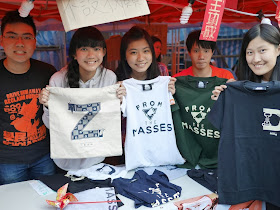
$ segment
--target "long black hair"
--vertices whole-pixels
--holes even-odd
[[[280,43],[280,34],[279,30],[275,27],[271,25],[267,24],[258,24],[251,28],[244,36],[241,48],[241,50],[239,58],[237,71],[236,73],[239,80],[249,80],[255,82],[261,82],[263,77],[262,75],[258,76],[250,69],[246,60],[246,50],[250,42],[257,37],[261,38],[267,42],[272,44],[276,47],[278,47]],[[280,81],[280,56],[278,56],[277,59],[276,64],[274,67],[273,72],[270,78],[270,80]]]
[[[156,42],[160,42],[162,45],[162,41],[157,37],[155,36],[154,36],[151,37],[154,45]],[[160,55],[155,59],[159,62],[161,62],[161,52]]]
[[[119,82],[126,79],[131,78],[132,69],[131,68],[128,64],[126,58],[126,51],[128,47],[128,46],[131,42],[140,40],[141,39],[145,39],[147,42],[149,46],[152,53],[152,62],[150,66],[147,70],[147,76],[146,80],[153,79],[160,75],[160,71],[159,71],[157,63],[154,49],[152,40],[150,36],[147,31],[137,26],[133,26],[123,37],[121,41],[120,52],[120,62],[116,70],[116,74]]]
[[[99,30],[94,27],[90,26],[91,27],[86,27],[78,29],[74,34],[70,42],[69,53],[70,61],[68,65],[68,71],[67,75],[68,83],[71,88],[78,88],[79,86],[79,65],[76,59],[75,60],[76,50],[82,47],[100,47],[104,49],[107,49],[105,40],[102,34]],[[107,59],[107,52],[103,58],[102,66],[105,67]]]

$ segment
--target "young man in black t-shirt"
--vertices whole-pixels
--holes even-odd
[[[13,11],[7,13],[2,20],[0,41],[6,55],[5,59],[0,60],[0,185],[32,179],[35,179],[42,175],[50,175],[55,173],[55,167],[49,155],[49,134],[41,119],[42,115],[42,106],[38,101],[38,96],[42,88],[46,86],[51,76],[55,72],[55,68],[51,65],[32,59],[31,58],[36,47],[36,28],[32,18],[28,15],[26,18],[20,17],[18,11]]]

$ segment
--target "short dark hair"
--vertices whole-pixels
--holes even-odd
[[[16,11],[11,11],[6,13],[4,17],[2,18],[1,29],[1,34],[3,35],[4,30],[7,24],[22,23],[26,24],[32,27],[35,37],[36,35],[36,27],[32,17],[29,15],[26,17],[21,17],[19,14],[18,10],[14,10]]]
[[[213,53],[216,48],[216,42],[211,41],[199,40],[200,35],[201,31],[202,30],[194,30],[196,31],[192,31],[188,36],[186,40],[186,44],[188,52],[191,52],[191,50],[193,46],[195,43],[200,47],[204,48],[205,49],[212,49],[212,51]]]
[[[128,64],[126,58],[126,51],[128,47],[128,46],[131,42],[136,41],[143,39],[145,39],[147,42],[149,46],[152,53],[152,62],[150,66],[147,70],[147,80],[156,78],[156,77],[160,75],[160,73],[156,59],[155,53],[152,40],[150,36],[147,31],[137,26],[133,26],[128,32],[126,32],[121,41],[120,54],[120,62],[117,68],[116,73],[118,80],[120,81],[131,78],[132,69],[131,68]]]
[[[255,82],[261,82],[263,76],[259,76],[255,74],[254,73],[249,67],[246,58],[246,50],[250,42],[254,39],[258,37],[262,38],[265,41],[278,47],[280,43],[280,34],[279,29],[278,29],[272,25],[266,24],[258,24],[253,27],[247,31],[243,38],[241,49],[239,57],[237,70],[236,73],[239,80],[249,80]],[[279,81],[280,81],[280,56],[278,56],[277,61],[274,67],[270,80]]]

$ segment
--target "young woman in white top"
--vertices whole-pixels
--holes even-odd
[[[147,31],[137,26],[134,26],[124,35],[121,42],[120,53],[120,62],[118,68],[117,67],[116,72],[118,79],[118,81],[122,81],[126,79],[133,78],[139,80],[148,80],[153,79],[160,76],[160,71],[158,67],[154,48],[152,39]],[[171,77],[169,84],[169,90],[173,95],[175,92],[175,86],[176,78]],[[121,91],[121,87],[118,92],[118,97],[126,94]]]
[[[117,78],[114,72],[104,67],[106,62],[106,45],[104,37],[99,30],[93,27],[84,27],[86,28],[81,28],[76,31],[71,39],[69,51],[70,63],[52,76],[49,82],[49,86],[53,87],[76,88],[99,88],[115,84],[117,82]],[[103,161],[105,157],[98,157],[96,158],[70,159],[53,159],[57,166],[64,170],[75,170],[87,168]],[[45,87],[41,92],[39,99],[40,103],[44,105],[44,109],[43,120],[46,126],[49,127],[49,113],[48,109],[49,91]]]

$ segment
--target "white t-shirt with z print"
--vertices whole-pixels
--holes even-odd
[[[126,169],[129,170],[139,167],[154,166],[166,165],[183,164],[184,160],[180,154],[178,149],[176,143],[170,105],[174,100],[170,92],[168,92],[168,85],[170,78],[169,76],[160,76],[154,79],[141,81],[132,78],[123,81],[123,85],[125,86],[127,94],[123,99],[121,108],[124,116],[127,116],[127,121],[125,147],[125,155]]]

